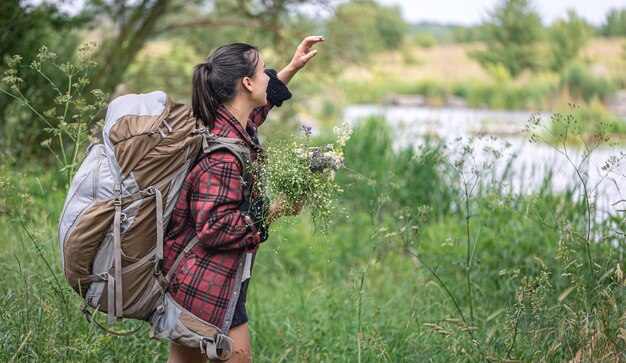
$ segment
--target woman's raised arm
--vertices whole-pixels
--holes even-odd
[[[324,41],[324,36],[307,36],[300,44],[297,48],[292,59],[288,65],[277,74],[278,78],[286,85],[300,69],[302,69],[319,51],[310,49],[316,44]]]

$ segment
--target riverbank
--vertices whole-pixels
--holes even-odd
[[[393,151],[398,140],[391,127],[370,121],[359,123],[345,149],[348,168],[337,173],[337,182],[346,189],[339,202],[344,211],[327,235],[316,234],[308,214],[271,225],[269,240],[260,246],[248,298],[253,359],[260,362],[354,361],[371,362],[455,361],[506,360],[533,361],[569,361],[582,350],[595,357],[624,356],[626,344],[620,337],[626,303],[623,278],[615,268],[623,265],[624,224],[618,218],[601,223],[587,217],[595,209],[572,197],[583,193],[579,186],[558,193],[547,188],[531,194],[517,194],[507,187],[507,179],[495,179],[488,164],[480,163],[474,173],[474,155],[491,152],[476,145],[459,145],[467,164],[447,157],[441,144],[433,143]],[[62,179],[51,171],[31,165],[17,172],[6,165],[0,166],[0,270],[4,271],[0,328],[5,333],[0,340],[0,358],[4,361],[161,361],[167,356],[168,342],[149,340],[147,327],[134,337],[116,337],[104,334],[84,320],[78,308],[83,301],[64,281],[55,229],[65,194]],[[490,180],[501,185],[498,189],[472,188],[474,180]],[[139,328],[140,322],[125,321],[118,329]],[[588,341],[597,342],[590,351]]]
[[[626,115],[626,91],[619,91],[626,88],[626,60],[621,49],[625,39],[605,39],[597,38],[591,40],[581,52],[581,59],[573,62],[559,73],[546,71],[534,73],[526,72],[514,79],[497,68],[488,73],[466,54],[470,51],[482,48],[481,44],[459,44],[437,45],[427,48],[406,46],[402,51],[385,53],[375,56],[370,64],[346,66],[338,77],[324,78],[317,75],[305,75],[294,87],[310,97],[310,101],[299,111],[321,123],[335,123],[341,116],[344,108],[353,105],[368,104],[436,108],[461,108],[507,110],[521,110],[531,112],[569,112],[572,104],[577,106],[576,113],[590,125],[587,129],[589,133],[597,132],[595,125],[607,124],[611,134],[626,135],[626,128],[621,121]]]

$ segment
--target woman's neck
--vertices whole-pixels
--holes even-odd
[[[226,108],[242,125],[245,130],[249,117],[253,109],[248,103],[238,97],[236,97],[229,102],[224,104]]]

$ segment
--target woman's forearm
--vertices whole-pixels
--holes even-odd
[[[290,82],[293,77],[298,71],[299,69],[295,67],[292,63],[290,63],[277,74],[278,79],[284,83],[286,85]]]

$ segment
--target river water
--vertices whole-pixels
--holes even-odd
[[[538,192],[550,174],[550,186],[555,192],[578,187],[577,196],[582,197],[581,184],[577,169],[588,186],[588,192],[597,207],[596,219],[618,214],[620,209],[626,209],[626,193],[626,148],[604,146],[596,149],[587,157],[583,149],[570,146],[556,148],[540,142],[530,143],[527,136],[522,132],[533,114],[529,112],[458,108],[439,108],[367,105],[355,105],[344,109],[343,119],[356,124],[367,117],[378,116],[384,118],[393,131],[397,148],[411,146],[418,149],[426,137],[438,140],[446,144],[450,159],[455,160],[462,158],[466,161],[466,179],[474,177],[469,166],[476,165],[479,170],[485,170],[480,180],[484,181],[500,178],[506,171],[506,191],[529,193]],[[548,127],[551,121],[551,114],[534,114]],[[612,169],[606,171],[602,168],[611,158],[617,158]],[[464,146],[471,146],[474,151],[463,156]],[[494,153],[484,150],[496,150],[503,155],[498,158],[494,157]],[[486,171],[484,165],[494,165]]]

